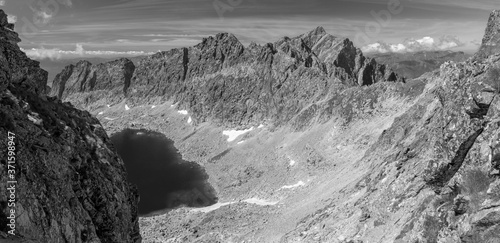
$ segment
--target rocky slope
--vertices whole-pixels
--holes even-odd
[[[442,51],[420,51],[422,52],[408,53],[368,53],[366,55],[375,59],[379,63],[385,64],[393,69],[397,73],[408,79],[413,79],[418,77],[425,73],[438,69],[441,65],[447,61],[462,62],[471,56],[462,52]]]
[[[255,125],[265,119],[278,125],[289,121],[295,114],[307,109],[309,104],[321,99],[331,90],[339,89],[339,85],[350,86],[368,85],[383,81],[404,81],[384,65],[380,65],[373,59],[364,57],[360,50],[354,47],[349,39],[335,37],[326,33],[323,28],[319,27],[312,31],[294,38],[285,37],[278,41],[261,46],[255,44],[245,47],[231,34],[224,33],[204,39],[201,44],[188,48],[174,49],[147,57],[140,61],[128,86],[123,87],[130,105],[170,100],[179,103],[182,108],[188,109],[193,113],[192,117],[197,124],[209,120],[218,124],[233,126]],[[60,97],[68,101],[77,102],[80,97],[70,97],[77,92],[85,92],[91,90],[84,87],[88,78],[81,74],[83,66],[74,70],[70,66],[57,76],[54,82],[52,94],[65,90]],[[65,80],[69,80],[80,89],[64,89]],[[112,75],[124,76],[119,72]],[[97,76],[97,83],[101,82]],[[102,106],[106,104],[97,103]]]
[[[138,197],[134,187],[127,182],[124,164],[118,157],[99,121],[87,112],[75,109],[69,104],[45,96],[47,72],[41,69],[38,62],[29,59],[20,49],[17,44],[20,40],[13,30],[14,26],[7,23],[7,15],[0,9],[0,133],[2,140],[0,147],[0,227],[0,239],[13,238],[21,242],[141,242],[138,225],[137,208]],[[15,214],[15,229],[9,218]]]
[[[494,53],[498,53],[500,51],[500,47],[498,44],[500,41],[500,10],[496,10],[491,13],[489,18],[487,27],[479,51],[475,54],[474,58],[479,60],[485,58],[490,55]]]

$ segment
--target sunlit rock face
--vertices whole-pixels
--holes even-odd
[[[87,112],[79,110],[54,98],[47,98],[45,94],[47,72],[41,69],[38,62],[28,59],[16,44],[20,41],[13,29],[14,25],[7,23],[7,16],[0,9],[0,135],[2,139],[0,146],[0,221],[0,241],[14,234],[22,242],[140,242],[137,211],[138,196],[135,188],[127,180],[124,164],[117,154],[99,121]],[[13,137],[15,156],[14,169],[5,156],[10,150],[5,139],[9,136]],[[7,189],[15,178],[15,206]],[[13,229],[7,217],[12,213],[15,209],[15,231],[7,233]],[[15,170],[16,173],[8,174],[8,170]]]

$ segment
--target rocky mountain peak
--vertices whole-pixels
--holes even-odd
[[[483,39],[479,50],[474,57],[477,59],[483,59],[493,54],[500,52],[500,10],[494,10],[490,15]]]
[[[321,26],[319,26],[317,27],[311,31],[305,34],[306,35],[310,37],[321,36],[326,35],[327,33],[323,27]]]
[[[17,33],[13,31],[14,29],[14,24],[12,23],[8,23],[8,16],[4,11],[0,9],[0,40],[8,41],[10,43],[15,45],[16,44],[21,41]]]
[[[204,49],[205,47],[214,46],[227,46],[238,47],[243,46],[241,42],[239,41],[237,37],[230,33],[219,33],[214,36],[210,36],[206,38],[203,38],[202,42],[195,46]]]

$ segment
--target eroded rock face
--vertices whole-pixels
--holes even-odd
[[[47,73],[39,67],[38,62],[29,59],[17,46],[18,39],[12,24],[7,24],[4,12],[0,10],[0,134],[3,141],[0,145],[0,152],[3,156],[0,160],[0,239],[4,239],[11,228],[6,220],[12,209],[16,210],[15,235],[28,242],[140,242],[137,212],[138,197],[135,188],[127,182],[124,164],[117,155],[99,121],[87,112],[78,110],[69,105],[53,98],[45,98],[45,92]],[[10,131],[15,143],[15,164],[9,164],[6,157],[8,150],[7,138]],[[9,207],[10,194],[6,188],[15,185],[16,207]],[[15,173],[7,174],[9,170],[15,169]],[[15,179],[15,184],[6,181]],[[9,174],[15,177],[9,179]]]
[[[52,89],[49,95],[57,97],[63,100],[71,101],[72,104],[80,108],[92,108],[96,106],[95,102],[98,101],[109,104],[113,104],[123,99],[130,84],[131,79],[135,69],[135,65],[128,59],[123,58],[113,61],[94,65],[87,61],[81,61],[76,64],[65,67],[63,71],[56,76],[53,82]]]
[[[475,55],[475,59],[483,59],[487,57],[492,54],[500,52],[500,10],[494,10],[490,15],[484,37],[483,38],[481,46],[479,50]]]

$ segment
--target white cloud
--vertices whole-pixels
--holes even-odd
[[[208,36],[208,35],[190,34],[147,34],[143,35],[136,35],[134,36],[141,37],[166,37],[183,38],[204,38]]]
[[[55,60],[60,59],[62,55],[61,54],[59,49],[46,49],[42,47],[43,48],[35,49],[35,48],[27,50],[23,49],[20,49],[25,52],[28,57],[39,60],[46,59]]]
[[[133,51],[119,52],[121,51],[105,51],[101,50],[93,51],[85,50],[82,44],[78,43],[75,46],[75,50],[71,51],[67,51],[59,49],[60,48],[47,49],[43,47],[39,48],[26,49],[22,49],[29,57],[35,59],[40,60],[45,59],[56,60],[64,58],[85,57],[113,56],[114,57],[132,56],[149,55],[154,54],[153,52]]]
[[[5,6],[5,0],[0,0],[0,6]]]
[[[83,48],[83,45],[78,43],[76,45],[75,54],[82,55],[84,55],[85,51]]]
[[[8,23],[16,23],[17,21],[17,16],[15,15],[11,15],[9,14],[7,18],[8,19]]]
[[[457,37],[451,36],[443,36],[437,40],[431,37],[427,36],[420,39],[409,38],[398,44],[390,44],[382,42],[373,43],[365,46],[361,48],[363,52],[369,53],[370,52],[375,52],[384,53],[393,52],[402,53],[407,52],[428,51],[447,50],[465,45]]]

